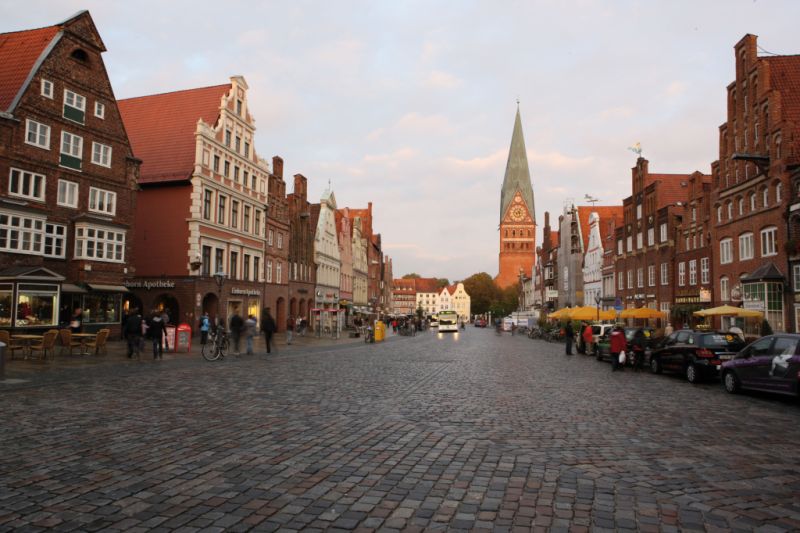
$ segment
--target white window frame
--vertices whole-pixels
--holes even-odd
[[[653,287],[656,285],[655,266],[656,265],[648,265],[648,285],[649,287]]]
[[[268,234],[268,240],[267,238],[268,244],[269,246],[273,246],[274,235],[274,231],[271,229],[269,229]]]
[[[689,261],[689,285],[693,286],[697,284],[697,261],[693,259]]]
[[[643,267],[639,267],[636,272],[637,274],[637,288],[643,288],[644,286],[644,271]]]
[[[720,278],[720,301],[730,301],[729,286],[729,279],[726,275]]]
[[[45,97],[50,99],[54,99],[54,85],[52,81],[42,78],[40,84],[40,94]]]
[[[97,101],[95,101],[94,110],[94,116],[98,118],[103,119],[105,118],[105,104],[101,102]]]
[[[88,210],[94,212],[110,215],[114,216],[116,212],[117,194],[114,192],[93,187],[90,187],[89,194]]]
[[[81,136],[62,130],[61,139],[61,153],[82,160],[82,153],[83,139]]]
[[[67,227],[63,225],[50,223],[46,223],[43,248],[43,253],[46,257],[65,258],[66,254],[67,239],[66,238]],[[60,253],[56,253],[55,250],[60,250]],[[48,254],[48,247],[50,248],[50,252]]]
[[[622,272],[618,272],[618,282],[617,287],[618,285],[618,290],[624,290],[624,273]]]
[[[652,247],[655,243],[655,230],[653,227],[649,227],[647,231],[647,245]]]
[[[126,235],[125,231],[100,225],[80,223],[75,225],[75,235],[74,258],[79,259],[113,263],[125,263],[125,249]],[[109,258],[110,253],[113,257]]]
[[[50,126],[31,119],[26,119],[26,126],[25,143],[30,145],[49,150],[50,148],[50,138],[51,130]],[[29,137],[33,134],[35,140],[31,141]],[[44,137],[43,141],[39,140]]]
[[[636,241],[637,245],[637,249],[641,249],[643,246],[643,236],[642,232],[637,232],[637,237]]]
[[[276,261],[276,283],[280,284],[281,282],[282,284],[282,264],[280,261]]]
[[[751,232],[740,234],[739,239],[739,260],[748,260],[754,258],[754,234]]]
[[[632,235],[628,235],[627,238],[626,244],[626,248],[627,252],[632,252],[633,248],[633,240]]]
[[[661,263],[660,268],[660,281],[662,286],[664,286],[668,285],[669,281],[668,270],[668,263]]]
[[[68,89],[64,89],[64,105],[74,108],[85,113],[86,107],[86,98],[82,95]],[[74,103],[70,103],[70,99],[72,99]]]
[[[728,264],[732,263],[733,259],[732,246],[732,238],[725,238],[720,241],[720,264]]]
[[[72,208],[78,208],[79,190],[79,184],[68,180],[59,179],[57,187],[57,205]]]
[[[266,273],[266,282],[268,283],[272,283],[272,261],[271,259],[267,259],[265,263]]]
[[[793,276],[793,288],[794,292],[800,292],[800,264],[795,264],[792,266]]]
[[[622,255],[623,253],[623,242],[621,239],[617,241],[617,255]]]
[[[686,270],[686,266],[685,262],[681,262],[679,263],[678,264],[678,286],[682,286],[681,287],[685,286]]]
[[[33,216],[13,211],[0,210],[0,250],[11,253],[41,255],[43,249],[46,218]]]
[[[278,249],[282,249],[283,245],[283,235],[280,231],[279,233],[278,231],[276,241],[277,239],[277,247]]]
[[[666,242],[667,240],[667,223],[662,223],[660,226],[660,242]]]
[[[111,146],[96,142],[92,142],[92,158],[91,162],[96,165],[111,168],[112,149]]]
[[[761,256],[765,257],[777,255],[777,227],[773,226],[761,230]]]
[[[13,167],[11,167],[9,173],[8,192],[10,196],[28,199],[43,202],[45,201],[46,187],[46,179],[45,175]],[[18,175],[16,180],[17,184],[17,190],[12,190],[12,177],[16,172]],[[27,181],[28,194],[24,193],[25,187]],[[39,193],[37,196],[33,191],[38,189]],[[38,181],[38,187],[36,186]]]
[[[627,273],[627,288],[632,290],[633,286],[633,270],[628,270]]]
[[[750,208],[751,212],[756,210],[756,195],[754,192],[750,194]]]
[[[721,223],[722,221],[722,206],[720,205],[718,206],[717,207],[717,219],[718,223]]]
[[[776,202],[777,203],[779,204],[782,200],[782,183],[778,183],[775,188],[775,192]]]

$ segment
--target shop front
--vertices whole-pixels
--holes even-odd
[[[784,308],[784,294],[785,278],[778,268],[772,263],[766,263],[752,273],[741,278],[741,283],[743,306],[746,309],[762,312],[767,321],[774,332],[786,332],[786,326]]]
[[[61,285],[65,278],[49,269],[41,267],[10,267],[0,271],[0,328],[14,329],[55,328],[59,325],[58,313],[61,289]]]
[[[706,319],[698,319],[693,313],[700,310],[712,307],[712,300],[711,291],[707,289],[679,291],[675,296],[674,303],[670,308],[670,322],[677,327],[681,327],[685,325],[693,326],[701,322]]]
[[[229,318],[236,314],[240,315],[244,319],[252,315],[260,325],[262,310],[264,306],[260,289],[248,288],[233,286],[230,291],[230,295],[227,301],[227,315]]]

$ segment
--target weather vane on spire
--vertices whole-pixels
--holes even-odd
[[[629,150],[637,154],[637,155],[640,159],[642,156],[642,150],[640,142],[637,141],[634,145],[628,147],[628,151]]]

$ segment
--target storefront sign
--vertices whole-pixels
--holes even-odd
[[[711,302],[711,291],[707,289],[701,289],[699,294],[700,302]]]
[[[250,289],[232,288],[230,293],[234,295],[261,296],[260,290],[256,289]]]
[[[124,282],[124,286],[128,288],[143,288],[147,290],[154,289],[165,289],[163,288],[171,289],[175,289],[175,282],[171,280],[130,280]]]
[[[742,299],[742,294],[741,287],[740,285],[736,285],[731,289],[730,296],[732,301],[741,301]]]
[[[749,310],[764,311],[765,307],[763,301],[751,300],[753,301],[744,301],[743,306],[744,308]]]
[[[675,304],[682,304],[699,303],[703,302],[700,295],[693,295],[689,296],[675,296]]]

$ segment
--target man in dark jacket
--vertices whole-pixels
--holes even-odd
[[[267,354],[271,353],[272,336],[277,329],[275,321],[271,315],[268,308],[264,308],[262,312],[261,329],[265,336],[266,350]]]
[[[244,326],[244,322],[242,318],[236,310],[230,320],[230,332],[233,343],[234,355],[240,355],[240,341],[242,330]]]
[[[573,355],[572,350],[573,343],[574,339],[574,330],[571,321],[568,321],[564,329],[565,331],[566,355]]]
[[[153,346],[153,359],[163,359],[163,343],[165,331],[165,325],[159,313],[155,311],[148,323],[147,335],[151,338]]]
[[[140,345],[142,330],[142,317],[139,313],[138,309],[133,309],[127,318],[123,326],[123,332],[128,344],[128,358],[131,358],[135,352],[137,358],[140,357]]]

